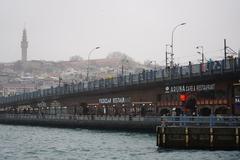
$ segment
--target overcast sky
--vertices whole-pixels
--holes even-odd
[[[188,23],[184,26],[178,27],[174,35],[174,50],[176,63],[185,63],[189,61],[197,62],[195,61],[201,57],[196,52],[196,45],[203,45],[206,57],[215,59],[223,57],[223,39],[227,38],[227,45],[236,51],[240,50],[240,0],[0,0],[0,62],[9,62],[21,59],[21,52],[20,43],[22,36],[22,32],[25,23],[27,31],[27,37],[29,42],[28,55],[28,59],[33,60],[68,60],[70,56],[79,55],[86,59],[90,50],[99,45],[101,48],[93,53],[91,57],[93,59],[106,57],[107,54],[115,51],[119,51],[125,53],[140,62],[147,60],[155,60],[159,63],[164,63],[165,59],[165,45],[171,43],[171,33],[174,27],[183,22]]]

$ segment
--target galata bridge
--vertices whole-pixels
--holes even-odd
[[[60,118],[67,115],[68,119],[72,119],[82,117],[89,119],[107,119],[110,117],[120,121],[126,119],[131,120],[144,118],[164,116],[193,115],[205,116],[214,115],[240,115],[240,58],[226,59],[228,60],[212,61],[205,63],[183,66],[177,66],[172,68],[168,68],[156,70],[143,70],[141,73],[124,75],[112,78],[81,82],[77,84],[67,84],[42,90],[6,97],[0,97],[0,111],[1,115],[6,115],[14,117],[27,115],[33,119],[41,117],[45,118],[53,116]]]

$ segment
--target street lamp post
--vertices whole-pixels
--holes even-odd
[[[166,55],[166,60],[165,58],[166,64],[166,68],[168,68],[169,60],[168,55],[172,55],[171,54],[168,50],[169,46],[170,47],[172,46],[170,44],[166,44],[166,53],[165,51]]]
[[[174,67],[173,66],[173,62],[174,64],[173,59],[174,54],[173,51],[173,43],[174,33],[176,29],[180,26],[182,26],[186,24],[187,23],[182,23],[178,25],[173,28],[172,33],[171,46],[171,55],[170,68]]]
[[[128,60],[126,59],[122,59],[121,63],[122,61],[121,71],[122,69],[122,77],[124,74],[124,63],[127,64],[128,62]],[[126,70],[126,69],[125,68],[125,70]]]
[[[200,49],[201,47],[201,52],[197,51],[199,52],[196,53],[201,54],[202,57],[201,62],[202,63],[204,63],[204,51],[203,46],[197,46],[196,49]]]
[[[96,47],[94,48],[90,51],[88,55],[87,68],[87,75],[86,80],[89,81],[89,61],[91,53],[96,50],[100,48],[101,47]]]
[[[59,88],[60,87],[62,80],[63,80],[61,76],[59,76],[58,83]]]

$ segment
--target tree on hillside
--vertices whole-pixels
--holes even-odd
[[[107,59],[120,59],[120,60],[124,59],[130,61],[134,61],[133,58],[130,57],[124,53],[120,52],[115,51],[117,52],[113,52],[109,54],[108,53]]]
[[[72,55],[69,59],[69,61],[82,61],[84,59],[82,57],[78,55],[74,55],[73,57]]]
[[[145,60],[144,63],[145,66],[150,66],[152,62],[151,60]]]

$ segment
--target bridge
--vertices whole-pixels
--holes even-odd
[[[82,115],[98,115],[119,116],[124,115],[139,116],[168,115],[180,108],[183,112],[185,102],[181,102],[178,97],[182,94],[187,94],[188,97],[194,97],[196,101],[194,105],[197,113],[202,114],[208,112],[211,114],[223,112],[227,114],[240,114],[240,109],[238,101],[240,98],[240,94],[233,90],[239,86],[240,74],[240,58],[238,58],[216,61],[212,61],[205,63],[183,66],[176,66],[172,68],[168,68],[156,70],[143,70],[141,73],[125,75],[106,79],[102,79],[86,82],[81,82],[77,84],[68,84],[61,86],[51,88],[7,97],[0,97],[0,113],[23,114],[36,114],[59,115],[63,114]],[[190,105],[189,110],[193,110]]]

